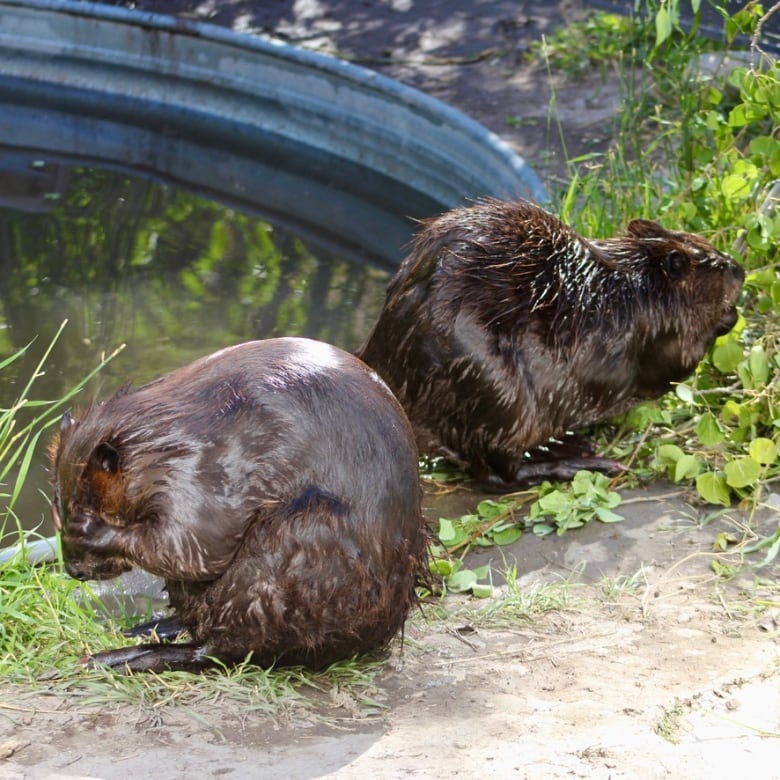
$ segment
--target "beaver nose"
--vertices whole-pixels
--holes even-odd
[[[65,561],[65,569],[69,576],[80,581],[86,581],[89,577],[88,573],[81,568],[78,564],[72,561]]]
[[[715,329],[715,336],[718,337],[727,334],[734,326],[737,322],[738,318],[737,310],[733,309],[724,315],[724,316],[717,325]]]

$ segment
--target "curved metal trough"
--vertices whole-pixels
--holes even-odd
[[[393,236],[375,239],[384,200],[402,204],[410,193],[429,200],[432,213],[480,196],[522,197],[545,202],[544,186],[525,161],[485,127],[437,99],[363,68],[275,41],[196,22],[74,0],[6,0],[0,3],[0,143],[62,154],[165,178],[197,191],[254,206],[282,221],[286,219],[325,233],[338,223],[338,243],[364,247],[391,261],[386,244],[397,254]],[[328,212],[328,198],[311,189],[335,187],[351,195],[355,219]],[[307,198],[318,205],[307,210]]]
[[[540,181],[524,160],[484,127],[448,105],[374,72],[281,43],[205,24],[74,0],[0,0],[0,144],[6,147],[68,157],[164,179],[262,213],[325,237],[335,229],[339,246],[362,247],[395,265],[405,225],[388,237],[386,202],[402,203],[409,195],[422,198],[436,212],[479,196],[522,197],[544,202],[548,198]],[[56,539],[30,543],[25,551],[36,560],[53,556]],[[0,551],[0,562],[17,553],[13,549]],[[335,186],[341,191],[338,199],[327,197]]]

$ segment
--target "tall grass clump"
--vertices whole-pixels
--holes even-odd
[[[24,530],[15,513],[15,506],[27,479],[33,458],[43,445],[44,434],[57,423],[72,400],[119,350],[102,360],[80,383],[61,398],[43,400],[35,398],[35,382],[42,375],[53,349],[66,324],[64,321],[51,343],[47,346],[28,379],[22,383],[18,398],[7,408],[0,408],[0,496],[4,507],[0,514],[0,547],[17,551],[0,562],[0,679],[12,682],[28,682],[70,660],[74,663],[84,647],[77,637],[86,624],[96,629],[94,613],[87,591],[81,588],[82,598],[75,598],[77,583],[64,575],[60,560],[49,566],[35,566],[28,555],[35,543],[42,541],[36,531]],[[0,362],[0,372],[7,371],[31,349],[31,343]]]

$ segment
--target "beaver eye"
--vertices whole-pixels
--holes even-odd
[[[673,251],[663,257],[663,266],[665,271],[669,278],[676,281],[681,279],[687,272],[689,268],[689,259],[684,253],[677,251]]]

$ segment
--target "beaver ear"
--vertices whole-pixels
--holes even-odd
[[[627,228],[628,233],[638,238],[664,238],[669,236],[669,232],[656,222],[642,219],[635,219],[630,222]]]
[[[114,474],[118,472],[120,468],[120,456],[118,451],[113,445],[106,441],[98,445],[93,451],[90,457],[89,463],[89,467],[105,472]]]

